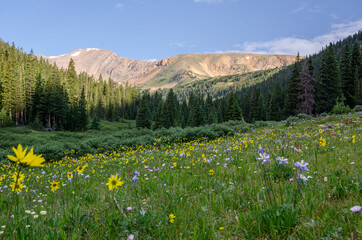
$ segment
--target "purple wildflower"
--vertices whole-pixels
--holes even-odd
[[[295,166],[299,168],[299,170],[302,170],[309,171],[309,170],[306,166],[309,164],[305,162],[304,161],[303,159],[300,163],[298,162],[294,164]]]
[[[284,162],[284,164],[288,164],[288,159],[287,159],[283,157],[279,157],[275,160],[278,160],[280,165],[282,165]]]
[[[264,164],[266,162],[270,162],[270,155],[265,153],[265,152],[259,154],[260,157],[256,159],[263,162],[261,163]]]

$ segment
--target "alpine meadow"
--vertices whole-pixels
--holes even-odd
[[[362,28],[361,3],[354,0],[349,4],[322,0],[318,5],[308,1],[243,3],[239,0],[190,0],[179,2],[157,0],[151,1],[73,2],[67,0],[61,3],[36,1],[2,2],[0,8],[0,239],[300,239],[362,239],[362,122]],[[24,44],[23,48],[2,38]]]

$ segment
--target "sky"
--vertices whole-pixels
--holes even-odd
[[[184,53],[250,52],[254,53],[285,54],[296,55],[298,51],[303,56],[317,52],[328,43],[337,41],[362,29],[362,0],[172,0],[10,0],[0,0],[0,37],[3,41],[13,43],[28,53],[32,48],[34,53],[49,56],[55,56],[67,53],[80,48],[93,48],[108,49],[120,56],[140,60],[158,60]]]

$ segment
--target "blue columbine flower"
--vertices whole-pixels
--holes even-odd
[[[278,160],[280,165],[284,164],[282,163],[288,164],[288,159],[287,159],[283,157],[279,157],[275,160]]]
[[[270,162],[270,155],[265,153],[265,152],[259,154],[260,157],[256,159],[263,162],[261,163],[264,164],[266,162]]]
[[[313,178],[311,176],[307,176],[307,177],[301,174],[300,175],[298,178],[300,181],[303,181],[304,185],[306,181],[310,178]]]
[[[302,170],[309,171],[309,170],[306,166],[309,164],[305,162],[304,161],[303,159],[300,163],[298,162],[294,164],[295,166],[299,168],[299,170]]]

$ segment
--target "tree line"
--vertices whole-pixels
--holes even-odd
[[[362,105],[362,55],[361,50],[362,32],[334,44],[330,44],[319,53],[302,59],[297,55],[294,65],[283,69],[269,77],[263,82],[241,89],[231,89],[223,96],[206,94],[202,91],[191,89],[181,94],[172,89],[168,90],[167,97],[163,100],[159,92],[152,94],[146,91],[141,98],[137,119],[137,127],[157,129],[162,128],[196,126],[207,124],[218,123],[231,120],[243,120],[250,123],[257,121],[279,121],[298,114],[316,115],[331,112],[335,106],[343,105],[353,109],[356,105]]]
[[[86,129],[90,118],[95,122],[94,126],[97,126],[96,122],[100,119],[105,119],[109,121],[116,121],[122,118],[129,119],[135,119],[137,112],[136,105],[140,97],[139,91],[135,88],[126,84],[125,86],[118,84],[111,79],[104,81],[101,74],[98,79],[83,73],[77,74],[75,70],[74,62],[71,58],[67,69],[60,69],[54,64],[50,64],[42,58],[39,59],[33,55],[33,50],[28,54],[24,53],[23,50],[0,40],[0,126],[13,125],[32,125],[38,127],[45,127],[50,129],[65,130],[82,130]]]

